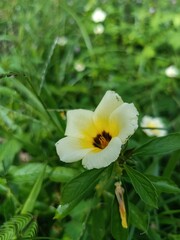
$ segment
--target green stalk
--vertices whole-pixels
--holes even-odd
[[[46,166],[45,164],[44,167],[40,173],[38,178],[35,183],[26,201],[21,211],[21,214],[26,214],[24,213],[32,212],[33,209],[37,198],[40,192],[42,185],[44,177]]]

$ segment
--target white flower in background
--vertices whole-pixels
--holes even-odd
[[[177,2],[176,0],[171,0],[171,2],[174,6]]]
[[[163,128],[165,128],[165,126],[161,119],[157,117],[144,116],[142,119],[141,123],[141,127],[145,129],[142,130],[149,136],[155,136],[159,137],[167,135],[167,130]]]
[[[92,14],[92,16],[91,16],[93,21],[96,23],[103,22],[105,19],[107,15],[106,12],[105,13],[102,9],[98,8],[96,9],[95,10]]]
[[[157,11],[156,10],[154,7],[150,7],[149,9],[149,13],[152,14],[153,14]]]
[[[173,65],[169,66],[169,67],[165,69],[165,72],[166,76],[171,77],[169,78],[174,78],[178,76],[179,72],[179,71],[176,66]]]
[[[125,144],[129,137],[134,133],[138,126],[138,112],[133,103],[124,103],[121,98],[116,92],[112,91],[107,91],[97,107],[94,112],[89,110],[80,109],[74,110],[69,110],[67,113],[67,124],[65,133],[66,137],[63,138],[56,143],[56,149],[61,161],[69,163],[70,162],[75,162],[82,159],[82,163],[84,167],[88,169],[99,168],[105,167],[109,165],[117,159],[120,153],[122,145]]]
[[[77,72],[81,72],[85,70],[85,65],[81,62],[77,62],[74,64],[74,68]]]
[[[103,33],[104,31],[104,26],[101,24],[97,24],[94,28],[94,30],[93,30],[95,34],[99,35]]]
[[[61,46],[65,46],[67,44],[68,40],[65,36],[60,36],[62,37],[57,37],[56,40],[56,44],[60,45]]]

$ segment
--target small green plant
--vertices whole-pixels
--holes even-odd
[[[21,214],[13,217],[3,224],[0,228],[0,239],[5,240],[17,240],[34,239],[34,238],[36,235],[37,230],[37,226],[36,219],[30,214]]]

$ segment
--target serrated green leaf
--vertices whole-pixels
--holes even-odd
[[[105,169],[94,169],[92,170],[88,170],[84,172],[75,178],[70,181],[70,182],[66,184],[62,192],[62,204],[69,203],[75,199],[78,198],[83,198],[86,193],[92,191],[96,185],[100,178],[100,176]]]
[[[81,174],[75,178],[73,179],[68,183],[65,186],[62,193],[62,199],[61,203],[58,207],[56,213],[55,218],[60,219],[61,219],[67,215],[68,215],[71,210],[91,191],[95,188],[95,186],[99,180],[100,174],[105,170],[103,169],[98,169],[100,170],[95,169],[94,170],[86,171]]]
[[[176,133],[174,134],[170,134],[166,136],[156,138],[146,143],[133,151],[133,156],[147,156],[160,155],[164,155],[169,153],[180,149],[180,133]]]
[[[157,209],[157,193],[155,188],[152,182],[143,174],[126,165],[124,165],[124,167],[131,181],[132,185],[133,185],[135,190],[143,201],[147,204],[153,207],[156,207]]]
[[[107,167],[109,168],[95,169],[86,171],[81,174],[66,184],[62,192],[61,203],[57,209],[57,211],[55,217],[56,218],[60,219],[66,216],[80,201],[91,193],[94,189],[96,185],[99,181],[101,178],[103,173],[107,174],[106,176],[112,172],[112,166]]]
[[[162,177],[154,176],[150,175],[146,175],[150,180],[156,188],[158,191],[168,193],[180,193],[180,189],[172,180]]]

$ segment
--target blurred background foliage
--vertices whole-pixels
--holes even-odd
[[[56,208],[60,201],[60,188],[69,180],[83,171],[80,163],[71,164],[70,167],[59,161],[55,151],[54,143],[63,136],[66,123],[65,118],[65,110],[79,108],[94,109],[107,89],[112,89],[119,93],[125,102],[134,102],[140,113],[139,123],[144,115],[161,117],[166,124],[169,133],[180,131],[180,77],[179,73],[174,77],[168,76],[165,72],[168,67],[173,65],[180,70],[180,6],[176,0],[159,1],[127,0],[96,1],[92,0],[84,1],[73,0],[63,1],[58,0],[44,1],[11,0],[11,2],[0,0],[0,7],[0,160],[0,198],[1,202],[0,215],[0,224],[2,224],[21,211],[45,163],[47,164],[42,185],[39,183],[39,195],[34,204],[33,214],[38,216],[38,236],[68,240],[73,239],[81,239],[82,224],[92,202],[83,202],[73,210],[70,216],[60,221],[53,219]],[[179,239],[177,217],[179,203],[178,196],[165,194],[159,203],[159,207],[150,225],[152,232],[151,239]],[[158,176],[164,174],[179,184],[179,164],[177,164],[180,155],[178,151],[173,155],[160,158],[154,156],[137,163],[138,169]],[[139,128],[129,144],[136,147],[151,139]],[[92,20],[92,15],[96,8],[101,8],[106,14],[105,21],[97,23]],[[149,239],[146,235],[140,235],[141,231],[133,227],[129,239]],[[93,217],[100,225],[104,225],[96,211],[93,211]],[[91,225],[92,239],[96,239],[96,234]],[[109,235],[104,236],[102,232],[100,239],[112,239]],[[98,24],[101,25],[102,32],[94,31]],[[130,197],[136,202],[132,191]],[[168,215],[167,211],[171,211],[170,219]]]

